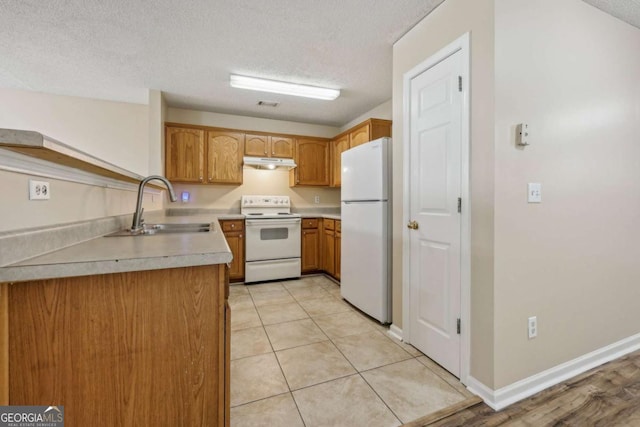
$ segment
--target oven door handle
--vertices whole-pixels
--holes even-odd
[[[297,218],[295,219],[271,219],[249,220],[245,220],[247,226],[262,227],[271,227],[284,225],[289,224],[301,224],[301,218]]]

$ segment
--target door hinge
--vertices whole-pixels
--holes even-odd
[[[457,334],[461,334],[461,319],[459,318],[457,318]]]
[[[459,92],[462,92],[462,76],[458,76],[458,86]]]
[[[458,198],[457,209],[458,213],[461,213],[462,205],[462,201],[460,197]]]

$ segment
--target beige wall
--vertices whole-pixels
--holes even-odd
[[[148,109],[146,105],[122,103],[7,89],[0,89],[0,128],[8,128],[38,131],[62,142],[136,173],[146,175],[148,171],[150,151],[149,140]],[[47,201],[28,201],[28,178],[40,179],[34,176],[0,170],[0,192],[3,201],[0,205],[0,231],[10,230],[78,221],[133,212],[135,208],[135,191],[112,189],[45,178],[51,185],[51,199]],[[162,208],[161,196],[146,195],[144,208],[148,211]]]
[[[496,0],[496,23],[495,231],[495,387],[499,388],[640,332],[640,299],[638,251],[635,244],[640,238],[640,143],[640,31],[578,0]],[[523,149],[514,147],[514,125],[523,121],[531,125],[531,145]],[[527,182],[542,182],[542,204],[526,204]],[[527,316],[538,316],[539,330],[537,339],[528,340],[526,334]]]
[[[392,99],[391,99],[375,107],[371,110],[361,115],[340,127],[340,132],[343,132],[351,128],[368,119],[373,118],[383,119],[388,120],[392,120],[393,113],[392,110]]]
[[[148,109],[148,123],[149,129],[148,146],[149,152],[148,156],[149,162],[148,171],[148,175],[164,175],[164,146],[165,140],[164,123],[167,111],[167,106],[161,91],[155,90],[149,90]]]
[[[5,231],[53,225],[131,213],[135,210],[137,193],[134,191],[120,190],[45,178],[0,170],[0,191],[3,201],[0,205],[0,232]],[[51,200],[33,201],[28,200],[29,178],[36,179],[44,179],[50,183],[51,193]],[[162,201],[165,192],[155,195],[145,194],[144,201],[145,212],[162,208]]]
[[[149,142],[148,107],[144,105],[99,100],[0,88],[0,128],[7,128],[38,131],[52,138],[137,174],[146,175],[148,171],[149,159]]]
[[[339,133],[339,128],[330,126],[319,125],[296,122],[241,116],[175,108],[168,108],[166,121],[186,124],[190,124],[247,130],[323,137],[331,138]]]
[[[191,185],[175,184],[175,189],[180,192],[189,191],[192,196],[191,202],[186,204],[181,203],[166,205],[171,208],[192,208],[231,209],[238,210],[241,195],[285,195],[290,196],[294,208],[324,207],[338,207],[340,203],[340,190],[324,187],[289,187],[288,172],[280,170],[270,171],[244,168],[243,184],[239,186],[221,185]],[[166,120],[170,122],[268,132],[326,137],[331,137],[339,133],[339,129],[334,127],[248,117],[181,109],[169,108]],[[320,204],[314,203],[315,196],[320,196]]]
[[[190,191],[192,201],[188,203],[166,203],[165,208],[204,208],[233,210],[240,211],[240,199],[242,195],[285,195],[291,197],[292,208],[329,207],[340,207],[340,190],[323,187],[289,187],[289,172],[282,170],[261,170],[245,168],[243,177],[244,181],[243,185],[238,186],[226,185],[191,185],[175,184],[174,188],[177,192]],[[314,204],[314,198],[317,194],[320,198],[320,204]]]
[[[471,235],[471,326],[471,375],[489,387],[493,386],[493,197],[493,158],[494,154],[493,139],[493,46],[494,42],[493,23],[493,0],[446,0],[394,45],[393,56],[393,222],[393,324],[402,326],[402,237],[404,229],[403,216],[403,75],[408,71],[451,42],[467,32],[471,33],[471,209],[472,214]]]

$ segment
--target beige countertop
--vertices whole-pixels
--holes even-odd
[[[304,213],[300,213],[301,217],[304,218],[326,218],[331,219],[340,220],[341,218],[340,214],[317,213],[310,212],[306,212]]]
[[[212,223],[212,231],[205,233],[160,234],[146,236],[98,237],[0,268],[0,282],[9,282],[112,273],[228,263],[232,261],[232,255],[217,221],[219,219],[242,219],[243,215],[213,215],[167,216],[150,212],[145,218],[146,223]]]

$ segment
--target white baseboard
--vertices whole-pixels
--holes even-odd
[[[472,392],[482,398],[486,404],[495,410],[500,410],[514,403],[605,363],[640,349],[640,334],[636,334],[612,344],[601,348],[559,365],[494,391],[470,375],[467,379],[467,388]]]
[[[388,334],[395,338],[399,340],[402,340],[403,334],[402,329],[393,324],[391,324],[389,328]]]

